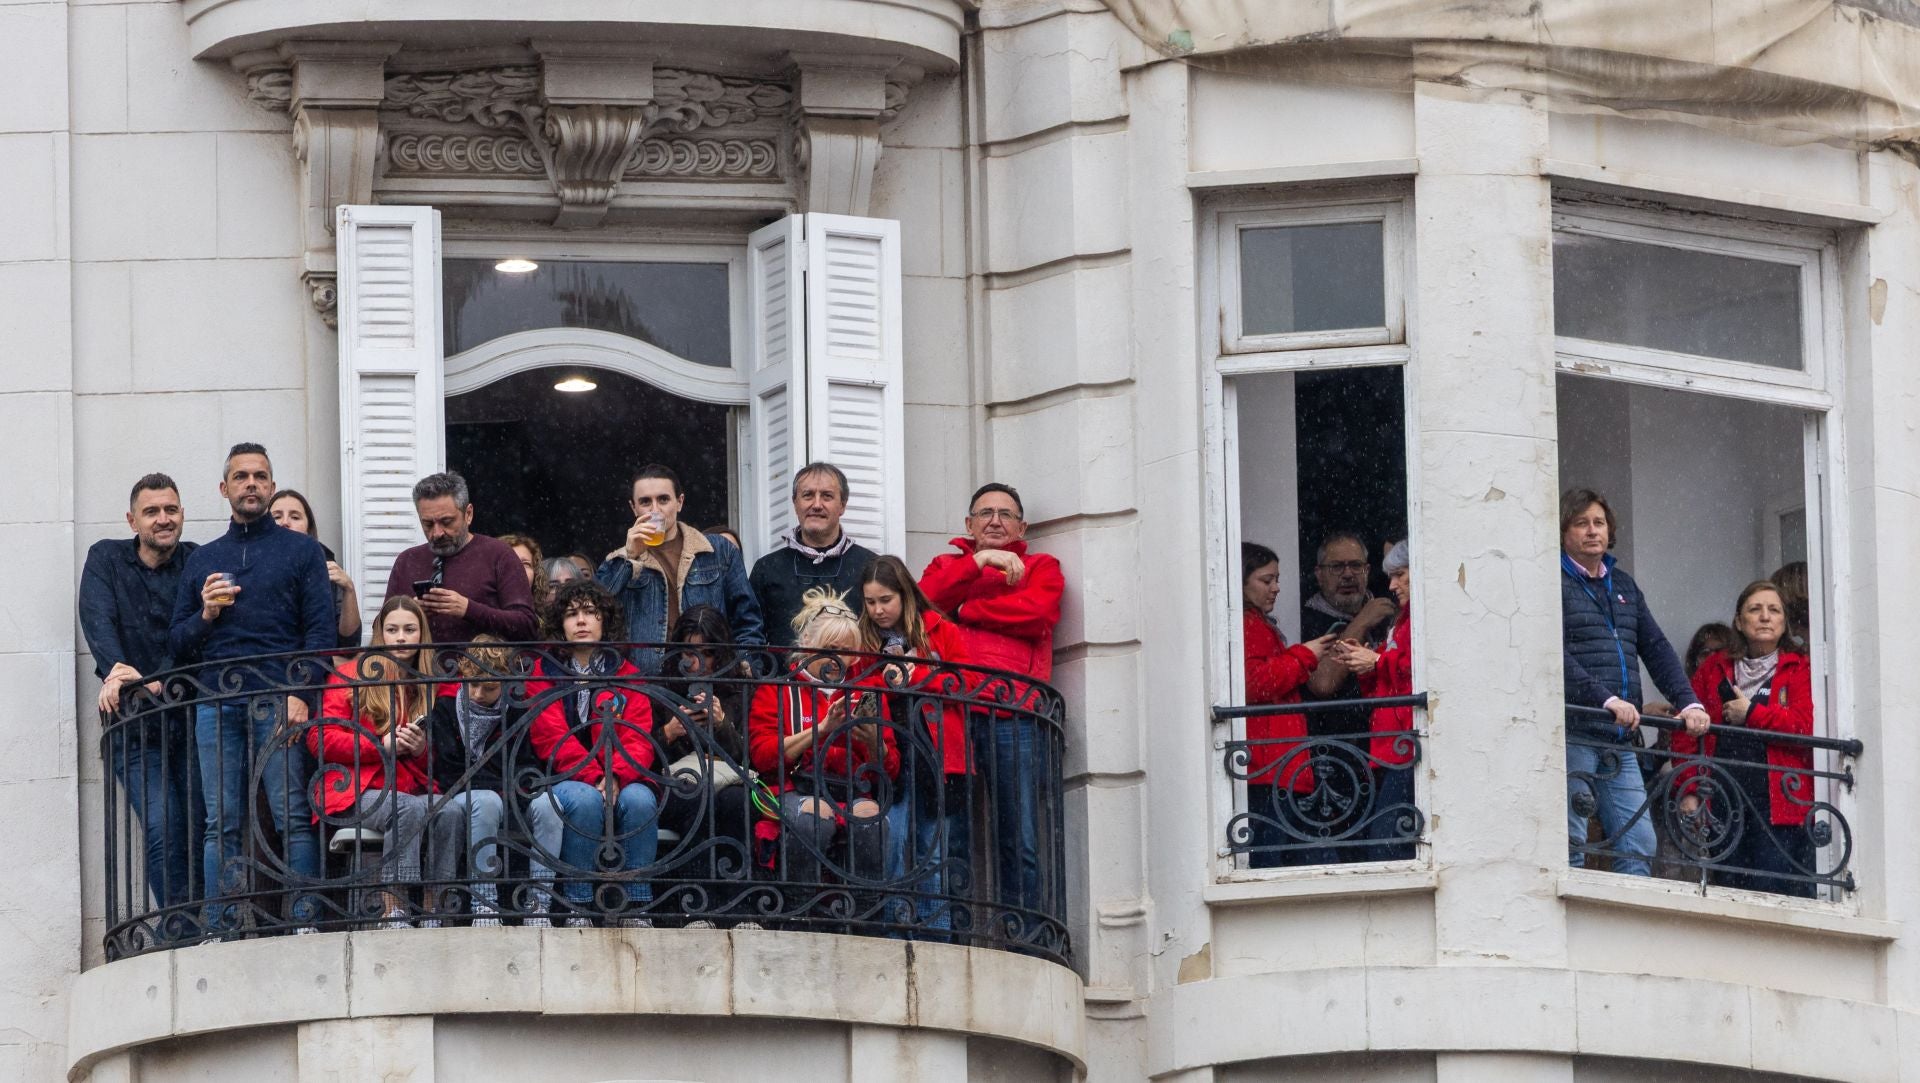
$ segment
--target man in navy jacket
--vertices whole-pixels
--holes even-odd
[[[1628,741],[1640,722],[1642,662],[1669,703],[1687,704],[1678,717],[1704,732],[1708,717],[1693,695],[1687,675],[1636,583],[1608,552],[1616,538],[1614,516],[1605,498],[1590,489],[1571,489],[1561,499],[1563,635],[1566,701],[1569,705],[1602,708],[1613,714],[1618,751],[1596,747],[1588,735],[1585,743],[1567,742],[1570,866],[1583,866],[1588,816],[1576,810],[1576,797],[1590,792],[1607,838],[1601,845],[1614,853],[1613,870],[1630,875],[1648,876],[1656,842],[1651,809],[1639,815],[1647,797],[1637,758]]]
[[[234,864],[241,846],[254,764],[262,763],[263,784],[294,878],[318,879],[322,872],[307,788],[313,767],[298,737],[319,698],[317,688],[286,694],[279,689],[319,683],[324,671],[319,663],[299,659],[241,665],[234,660],[263,655],[331,650],[338,641],[323,547],[307,534],[280,528],[267,513],[275,488],[268,456],[259,444],[241,443],[229,452],[219,490],[233,514],[226,534],[199,547],[189,559],[174,604],[171,639],[175,657],[200,657],[201,679],[210,697],[195,706],[195,733],[207,811],[202,863],[209,895],[229,894],[254,887]],[[313,905],[296,905],[296,917],[311,919]]]

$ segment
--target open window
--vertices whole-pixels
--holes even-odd
[[[1215,711],[1217,874],[1334,863],[1412,859],[1423,830],[1412,782],[1418,749],[1414,710],[1395,717],[1393,731],[1375,729],[1373,708],[1338,705],[1373,695],[1388,703],[1387,684],[1335,663],[1326,636],[1376,656],[1407,637],[1382,564],[1390,545],[1407,539],[1406,407],[1402,374],[1409,355],[1405,323],[1406,203],[1400,192],[1364,191],[1222,204],[1202,218],[1210,274],[1206,281],[1209,450],[1213,523],[1213,679]],[[1309,663],[1299,653],[1305,640],[1321,648],[1321,661]]]
[[[429,207],[348,207],[340,210],[340,357],[345,565],[358,581],[371,619],[394,558],[421,538],[409,496],[415,479],[448,466],[450,420],[456,448],[484,448],[501,469],[536,471],[553,459],[551,443],[600,447],[609,457],[657,457],[693,479],[724,469],[736,500],[707,508],[695,526],[737,511],[749,559],[768,549],[792,522],[788,491],[793,468],[817,457],[835,461],[849,476],[854,490],[844,525],[855,539],[879,551],[901,551],[905,540],[899,227],[893,221],[826,215],[791,215],[751,235],[741,258],[546,260],[513,280],[502,277],[490,259],[442,259],[438,213]],[[644,433],[621,432],[596,442],[617,402],[645,402],[625,378],[688,401],[686,424],[702,425],[699,462],[661,451]],[[576,370],[583,375],[616,374],[606,404],[530,402]],[[489,509],[488,533],[512,531],[514,500],[502,497]],[[449,331],[441,309],[448,285],[462,318]],[[581,506],[583,525],[607,508]],[[486,479],[470,477],[479,503]]]

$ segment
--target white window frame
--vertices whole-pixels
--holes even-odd
[[[704,365],[627,335],[583,328],[547,328],[512,333],[446,356],[447,395],[469,392],[528,368],[562,363],[571,358],[584,367],[606,369],[632,376],[677,396],[732,407],[728,428],[730,484],[727,521],[737,523],[746,504],[747,479],[738,451],[745,446],[751,365],[746,266],[746,234],[719,234],[712,240],[657,241],[640,239],[524,237],[493,233],[442,240],[442,259],[471,260],[525,258],[540,262],[696,263],[723,264],[728,268],[729,366]]]
[[[1808,574],[1812,597],[1809,609],[1810,660],[1822,703],[1816,713],[1816,735],[1852,738],[1855,696],[1849,669],[1834,662],[1851,654],[1849,598],[1833,584],[1850,582],[1850,525],[1841,502],[1847,492],[1843,392],[1846,351],[1840,289],[1840,236],[1836,231],[1745,217],[1736,211],[1713,213],[1592,201],[1577,191],[1555,191],[1554,229],[1797,265],[1801,269],[1802,371],[1556,335],[1556,373],[1714,395],[1797,409],[1805,415],[1802,440]],[[1833,803],[1850,822],[1859,822],[1858,802],[1848,790],[1831,787],[1816,798]]]
[[[1378,366],[1407,367],[1415,350],[1406,326],[1413,253],[1410,185],[1315,187],[1295,194],[1214,192],[1200,208],[1200,355],[1203,359],[1203,432],[1207,537],[1207,685],[1210,705],[1245,702],[1244,650],[1241,633],[1239,466],[1227,443],[1239,429],[1235,377]],[[1239,232],[1252,228],[1324,224],[1354,221],[1381,221],[1386,327],[1259,336],[1239,335]],[[1216,884],[1260,884],[1321,878],[1326,868],[1252,869],[1226,848],[1224,833],[1233,815],[1246,811],[1246,787],[1229,778],[1222,763],[1228,741],[1245,739],[1245,721],[1209,722],[1208,836],[1212,847],[1212,881]],[[1412,860],[1357,863],[1342,869],[1396,874],[1428,870],[1431,847],[1422,839]],[[1418,492],[1413,394],[1403,379],[1408,493]],[[1415,805],[1427,816],[1429,787],[1415,786]],[[1416,628],[1415,687],[1419,688],[1424,664]],[[1425,734],[1424,712],[1415,711],[1415,728]],[[1416,573],[1419,565],[1418,546],[1411,546]]]
[[[1406,224],[1404,199],[1375,197],[1357,199],[1336,197],[1257,204],[1221,210],[1209,217],[1217,254],[1216,305],[1202,311],[1218,311],[1217,342],[1208,356],[1227,354],[1250,355],[1341,347],[1373,347],[1405,344],[1406,257],[1412,240]],[[1383,325],[1369,327],[1247,335],[1242,330],[1239,235],[1247,230],[1354,223],[1377,222],[1382,226],[1383,262]],[[1231,237],[1235,243],[1220,243]]]

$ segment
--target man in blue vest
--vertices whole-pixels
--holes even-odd
[[[1640,722],[1642,662],[1669,703],[1687,704],[1678,717],[1702,733],[1709,722],[1702,706],[1697,702],[1679,658],[1655,620],[1643,592],[1608,552],[1616,540],[1615,516],[1603,495],[1588,489],[1570,489],[1561,498],[1563,638],[1566,701],[1569,705],[1602,708],[1614,715],[1610,736],[1618,750],[1600,746],[1591,729],[1569,726],[1583,741],[1567,741],[1570,866],[1583,866],[1588,814],[1578,811],[1578,796],[1590,792],[1607,839],[1601,845],[1613,853],[1613,871],[1647,877],[1657,843],[1649,807],[1632,737]]]

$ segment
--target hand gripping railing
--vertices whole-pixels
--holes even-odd
[[[1057,691],[1024,675],[916,658],[755,647],[701,647],[707,668],[678,666],[688,650],[664,645],[671,679],[642,677],[622,667],[635,645],[604,644],[578,656],[565,644],[450,645],[406,661],[381,649],[265,657],[176,669],[124,694],[120,710],[104,718],[106,951],[110,959],[191,943],[293,932],[462,925],[759,927],[923,938],[1000,948],[1070,963],[1064,899],[1063,703]],[[498,721],[474,707],[497,687]],[[391,725],[427,710],[418,730]]]

